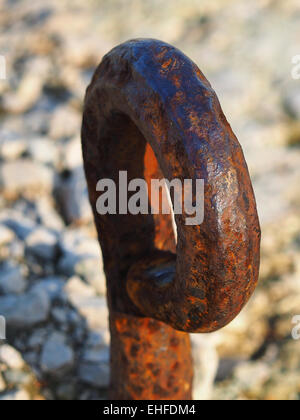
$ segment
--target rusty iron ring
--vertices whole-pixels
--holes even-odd
[[[260,231],[253,191],[242,150],[223,113],[216,95],[208,81],[194,63],[176,48],[159,41],[146,39],[129,41],[115,48],[104,57],[93,78],[86,95],[83,125],[83,152],[91,202],[94,210],[96,197],[95,183],[102,177],[116,178],[116,170],[129,169],[132,177],[141,175],[146,139],[151,146],[166,179],[205,179],[205,222],[199,226],[184,226],[185,215],[176,215],[178,237],[177,257],[173,254],[154,250],[149,217],[103,216],[95,215],[104,254],[128,247],[128,255],[119,257],[115,261],[127,259],[126,272],[131,266],[126,287],[129,297],[121,310],[137,313],[129,300],[139,309],[140,315],[154,318],[167,323],[176,329],[191,332],[212,332],[228,324],[240,311],[251,295],[257,283],[259,260]],[[123,239],[124,229],[124,222],[128,224]]]
[[[242,150],[223,113],[216,95],[209,83],[196,65],[179,50],[163,42],[150,39],[140,39],[127,42],[115,48],[105,56],[96,71],[86,93],[82,129],[83,156],[90,200],[102,250],[107,281],[107,295],[110,317],[111,345],[111,378],[110,397],[114,399],[191,399],[193,372],[189,335],[184,332],[211,332],[223,327],[237,315],[248,300],[256,286],[259,267],[260,230],[253,191]],[[99,194],[96,190],[97,182],[105,177],[114,180],[121,191],[128,187],[119,185],[119,170],[128,172],[128,181],[143,177],[148,183],[154,178],[205,179],[204,222],[198,226],[185,226],[186,214],[176,215],[178,241],[176,246],[170,215],[139,214],[135,215],[119,213],[101,215],[95,210]]]

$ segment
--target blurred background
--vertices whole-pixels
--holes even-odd
[[[292,339],[292,318],[300,313],[300,80],[294,77],[292,58],[300,53],[300,4],[297,0],[86,0],[0,0],[0,55],[6,58],[6,79],[0,80],[0,312],[6,319],[6,340],[0,340],[0,400],[43,399],[105,399],[109,377],[109,340],[105,294],[105,280],[87,196],[80,146],[80,129],[84,92],[95,68],[104,54],[120,42],[137,37],[159,38],[178,47],[197,63],[217,92],[225,114],[242,144],[254,186],[262,228],[262,255],[260,281],[257,291],[246,308],[236,320],[223,330],[210,335],[193,336],[196,373],[194,388],[195,399],[225,399],[296,400],[300,398],[300,342]]]

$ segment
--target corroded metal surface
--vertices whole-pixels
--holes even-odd
[[[161,400],[168,399],[190,399],[193,373],[190,352],[190,342],[188,334],[176,331],[167,325],[150,318],[142,318],[121,314],[113,314],[111,320],[112,340],[115,344],[112,353],[112,369],[111,373],[113,380],[111,398],[116,399],[156,399]]]
[[[190,388],[183,384],[191,382],[191,360],[187,335],[171,329],[188,332],[212,332],[228,324],[240,311],[250,297],[258,281],[260,232],[253,191],[242,150],[223,113],[215,93],[197,66],[180,51],[162,41],[148,40],[132,40],[115,48],[105,56],[96,71],[86,93],[82,131],[83,154],[90,199],[103,255],[107,280],[112,342],[112,394],[114,398],[190,398]],[[205,179],[204,222],[198,226],[185,226],[185,214],[175,216],[178,236],[176,252],[171,220],[168,215],[161,216],[120,214],[99,216],[96,211],[96,202],[99,194],[96,190],[97,180],[105,178],[113,179],[117,184],[120,170],[128,170],[128,179],[143,178],[148,181],[163,176],[168,179]],[[174,347],[170,363],[159,351],[159,342],[168,343],[167,335],[178,343],[177,361],[185,360],[186,369],[176,369]],[[149,328],[152,332],[153,348],[149,339]],[[152,372],[164,372],[156,377]],[[175,382],[182,384],[176,389]],[[170,339],[168,348],[171,353]]]

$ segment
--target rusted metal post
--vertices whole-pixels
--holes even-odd
[[[253,292],[257,283],[259,263],[260,229],[252,187],[242,150],[223,113],[216,95],[209,83],[195,64],[176,48],[157,40],[141,39],[130,41],[118,46],[106,55],[97,69],[86,94],[82,130],[83,155],[90,200],[102,250],[107,281],[107,295],[110,314],[111,346],[111,399],[190,399],[193,373],[188,332],[212,332],[227,325],[238,314]],[[178,238],[176,247],[170,215],[114,214],[99,215],[95,209],[99,194],[95,188],[100,179],[111,178],[119,188],[119,171],[127,171],[129,180],[142,177],[149,183],[152,178],[204,179],[204,222],[197,226],[186,226],[185,221],[186,214],[175,215]]]

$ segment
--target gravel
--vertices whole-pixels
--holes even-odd
[[[106,398],[109,379],[109,338],[105,278],[102,259],[89,205],[83,170],[80,134],[84,93],[94,70],[103,55],[118,43],[128,39],[143,36],[162,39],[179,47],[200,66],[216,90],[223,108],[242,145],[253,182],[263,232],[260,282],[254,296],[238,318],[221,331],[207,336],[192,336],[195,369],[194,396],[199,399],[270,400],[279,399],[298,400],[300,395],[300,343],[291,339],[292,317],[299,314],[300,242],[300,210],[299,188],[300,170],[299,81],[291,78],[292,56],[299,53],[299,1],[230,1],[226,7],[219,1],[156,0],[150,3],[142,0],[125,0],[88,2],[49,0],[38,1],[21,0],[1,2],[1,28],[9,28],[0,35],[0,49],[7,59],[7,79],[0,82],[0,315],[6,318],[6,340],[0,340],[0,400],[55,399],[84,400]]]

